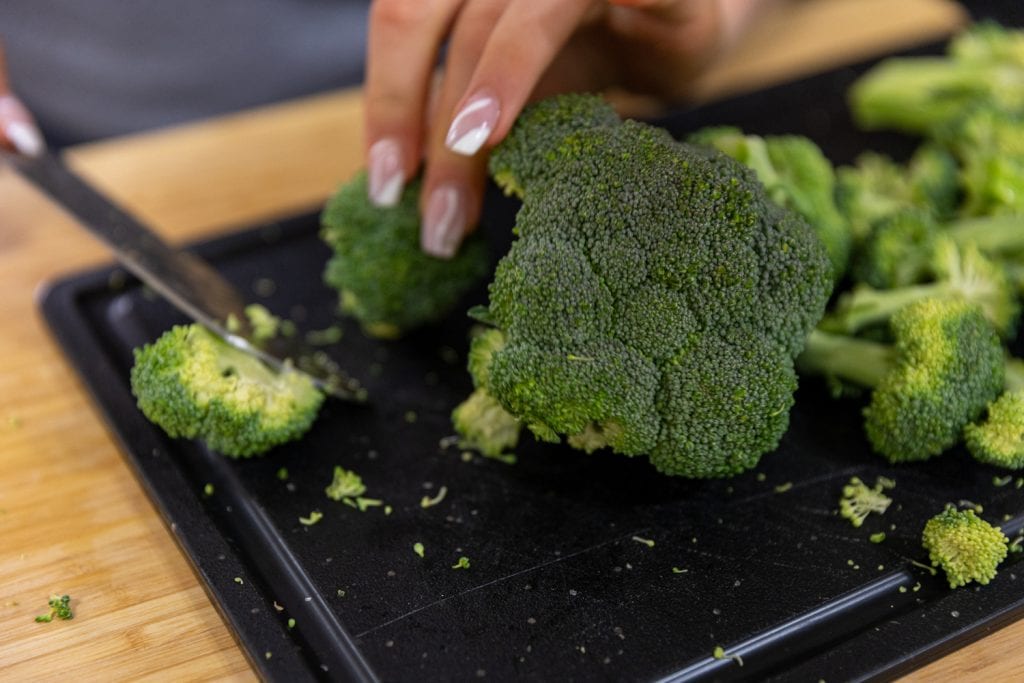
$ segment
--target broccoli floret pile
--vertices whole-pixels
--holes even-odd
[[[262,453],[279,444],[297,439],[307,432],[314,421],[324,397],[307,375],[292,371],[275,371],[197,324],[174,326],[154,342],[134,351],[135,362],[130,375],[131,388],[143,413],[173,438],[201,439],[213,450],[231,457],[246,457]]]
[[[454,413],[456,429],[480,448],[509,448],[517,420],[543,441],[567,440],[570,446],[588,451],[606,447],[625,455],[647,455],[660,472],[691,477],[719,477],[747,470],[776,445],[787,426],[796,380],[792,360],[821,314],[832,284],[827,252],[803,219],[771,202],[750,170],[715,150],[674,141],[663,131],[637,122],[622,122],[596,97],[568,95],[538,103],[527,110],[491,158],[491,173],[501,185],[524,199],[516,221],[517,240],[497,268],[487,308],[476,315],[493,329],[473,341],[470,365],[477,393]]]
[[[933,566],[942,568],[952,589],[974,581],[983,585],[989,583],[996,575],[998,565],[1006,558],[1008,538],[998,529],[976,515],[973,509],[959,510],[952,506],[947,506],[945,510],[927,522],[922,533],[922,543]]]
[[[417,206],[421,183],[417,178],[407,185],[398,204],[393,207],[377,207],[368,200],[366,172],[360,172],[331,198],[323,211],[321,236],[334,252],[324,271],[324,281],[339,291],[341,311],[358,319],[367,335],[380,338],[395,338],[418,326],[437,320],[447,314],[463,295],[489,271],[490,265],[485,245],[479,234],[469,237],[452,260],[444,260],[425,254],[420,247],[420,220]]]

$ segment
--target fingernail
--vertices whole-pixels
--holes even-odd
[[[368,191],[369,197],[372,203],[381,207],[391,207],[397,203],[401,195],[404,183],[401,150],[399,144],[393,138],[384,138],[375,142],[370,148],[368,155],[369,174]]]
[[[40,132],[32,121],[28,111],[20,101],[12,95],[6,95],[0,98],[0,125],[4,135],[19,153],[29,156],[38,156],[45,148],[45,142]]]
[[[450,258],[454,256],[462,239],[465,226],[465,201],[462,193],[455,185],[447,184],[435,188],[430,195],[425,212],[421,237],[421,248],[428,254],[441,258]]]
[[[495,126],[500,114],[500,107],[497,99],[490,94],[482,93],[474,96],[467,102],[455,117],[447,133],[445,143],[446,147],[455,152],[467,156],[472,156],[481,149]]]

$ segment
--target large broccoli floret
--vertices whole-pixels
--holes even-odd
[[[849,93],[852,110],[858,123],[867,129],[892,128],[922,134],[932,134],[973,108],[980,107],[1024,113],[1024,32],[991,24],[981,24],[952,39],[946,56],[888,58],[873,68],[853,85]]]
[[[892,316],[890,323],[895,342],[891,345],[814,330],[808,338],[806,349],[799,359],[799,368],[803,372],[835,378],[873,389],[870,404],[864,411],[866,434],[874,449],[892,462],[923,460],[943,452],[957,443],[964,428],[977,418],[1002,389],[1004,380],[1003,350],[998,337],[978,306],[956,299],[926,299],[909,305]]]
[[[995,527],[979,517],[971,509],[960,510],[948,505],[945,510],[929,520],[922,531],[922,543],[933,566],[940,567],[945,571],[950,587],[955,588],[976,580],[981,585],[988,584],[996,575],[998,565],[1006,558],[1008,540],[999,527]]]
[[[813,141],[803,136],[791,135],[766,136],[744,135],[741,130],[731,127],[704,128],[690,136],[690,142],[714,147],[754,170],[770,197],[777,203],[798,213],[808,221],[828,251],[833,268],[834,279],[839,280],[847,269],[852,243],[852,235],[849,224],[839,211],[835,202],[835,173],[832,165]]]
[[[385,208],[375,206],[367,198],[367,175],[363,171],[340,188],[327,204],[322,216],[322,237],[334,252],[324,272],[324,280],[339,291],[341,310],[359,320],[368,335],[383,338],[394,338],[417,326],[444,317],[465,292],[488,272],[489,263],[482,237],[470,236],[452,260],[442,260],[426,254],[420,248],[420,221],[417,205],[420,188],[419,179],[409,182],[397,206]]]
[[[587,451],[605,447],[626,455],[648,455],[656,468],[668,474],[696,477],[728,476],[753,466],[762,454],[774,448],[786,428],[796,380],[791,361],[822,312],[830,287],[830,267],[824,249],[804,220],[771,202],[750,170],[716,151],[675,142],[663,131],[636,122],[622,122],[596,97],[565,96],[535,104],[522,115],[508,138],[490,157],[493,177],[525,200],[515,224],[518,238],[497,269],[487,310],[477,316],[495,329],[473,341],[470,367],[476,386],[542,440],[560,441]],[[468,408],[456,411],[456,426],[469,439]]]
[[[213,450],[232,457],[249,457],[301,436],[312,426],[324,397],[307,375],[291,371],[274,371],[197,324],[174,326],[153,343],[134,350],[135,362],[130,375],[131,387],[140,408],[147,418],[164,429],[170,437],[202,440]]]

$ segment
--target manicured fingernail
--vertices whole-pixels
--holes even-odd
[[[474,96],[466,103],[455,117],[447,133],[445,143],[446,147],[455,152],[467,156],[472,156],[481,149],[494,128],[500,115],[500,108],[498,100],[490,94],[482,93]]]
[[[404,183],[401,150],[397,141],[391,138],[384,138],[375,142],[370,148],[368,155],[369,176],[368,189],[369,198],[373,204],[382,207],[394,206],[400,198]]]
[[[0,97],[0,128],[7,139],[15,148],[18,152],[27,156],[38,156],[45,148],[45,142],[39,130],[33,123],[27,110],[21,102],[11,94]]]
[[[425,211],[421,236],[421,248],[428,254],[441,258],[450,258],[454,256],[462,240],[466,220],[465,199],[460,189],[450,183],[435,188],[430,195]]]

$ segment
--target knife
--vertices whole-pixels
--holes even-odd
[[[306,373],[322,391],[345,400],[362,401],[366,399],[366,391],[323,352],[305,347],[297,334],[287,337],[280,335],[254,344],[251,325],[245,311],[246,301],[239,291],[208,263],[194,254],[172,248],[155,233],[71,171],[51,153],[45,152],[33,157],[0,151],[0,157],[77,219],[79,223],[108,246],[122,265],[188,317],[206,327],[229,343],[279,371],[296,370]]]

